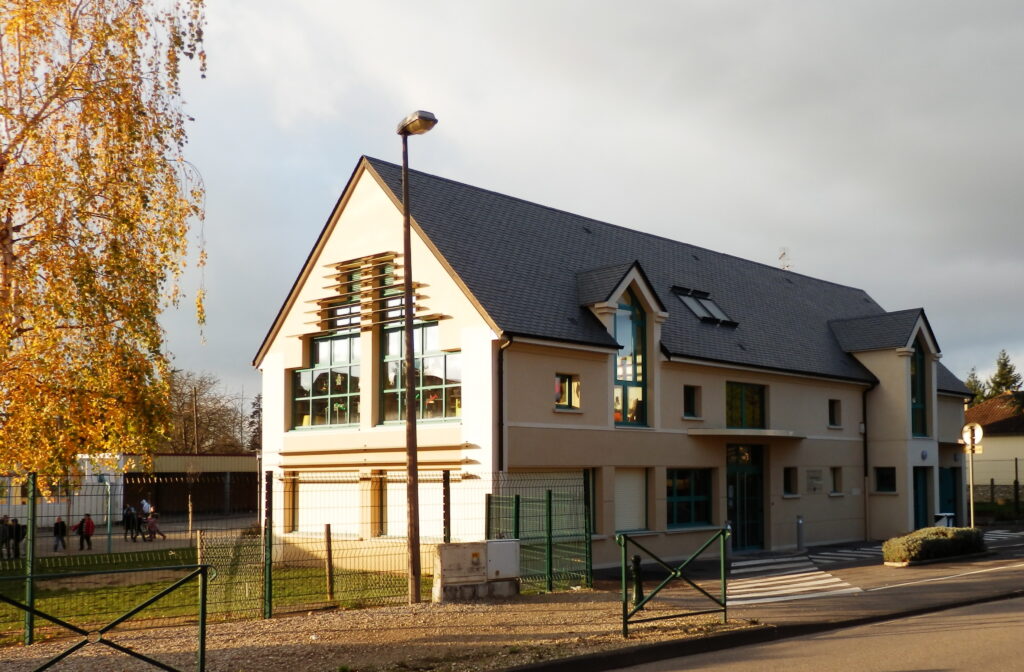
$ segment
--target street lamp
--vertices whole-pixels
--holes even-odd
[[[408,136],[426,133],[437,123],[437,119],[432,113],[420,110],[409,115],[399,124],[397,132],[402,138],[403,263],[404,267],[404,361],[406,432],[407,456],[407,528],[408,550],[408,599],[410,604],[420,602],[420,590],[421,576],[418,491],[418,468],[416,422],[418,407],[415,397],[416,381],[414,377],[415,366],[413,329],[414,295],[412,280],[411,247],[411,231],[409,199],[408,150]]]

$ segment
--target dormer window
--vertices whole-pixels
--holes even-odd
[[[917,341],[911,359],[911,407],[912,435],[920,437],[928,436],[927,415],[927,379],[925,365],[926,359],[923,345]]]
[[[646,313],[632,290],[628,290],[619,301],[614,320],[614,337],[621,347],[616,355],[615,382],[613,397],[613,409],[615,424],[620,425],[646,425],[647,421],[645,402],[646,378],[645,371]]]
[[[672,291],[689,310],[703,322],[730,327],[739,326],[736,322],[730,319],[727,315],[710,296],[708,292],[675,286]]]

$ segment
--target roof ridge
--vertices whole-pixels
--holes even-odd
[[[882,313],[855,317],[838,318],[827,321],[829,324],[870,319],[876,319],[911,313],[924,313],[924,307],[916,307],[918,308],[903,309],[896,311],[886,311]]]
[[[504,199],[544,209],[553,212],[574,217],[604,226],[627,232],[632,235],[639,235],[685,246],[690,249],[738,260],[744,263],[755,265],[776,273],[788,276],[796,276],[817,282],[860,292],[869,298],[873,304],[881,308],[867,293],[864,289],[809,275],[779,268],[766,263],[745,258],[737,255],[710,249],[665,236],[609,222],[559,208],[543,204],[446,177],[410,168],[408,172],[500,197]],[[379,163],[400,170],[401,166],[391,162],[362,154],[362,158],[372,163]]]

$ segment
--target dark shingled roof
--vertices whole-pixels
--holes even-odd
[[[611,293],[635,264],[627,263],[596,269],[583,271],[576,273],[577,283],[577,303],[581,306],[585,306],[600,302],[609,301]]]
[[[830,321],[888,315],[863,291],[558,210],[417,171],[410,171],[411,215],[498,326],[506,334],[608,347],[618,346],[585,304],[623,277],[633,263],[638,261],[652,288],[670,315],[662,327],[662,349],[674,356],[874,383],[875,377],[841,347]],[[738,326],[730,327],[700,321],[672,292],[673,285],[706,292]],[[400,201],[401,166],[367,157],[366,161]]]
[[[854,352],[907,347],[917,321],[923,314],[923,309],[919,308],[864,317],[831,321],[830,325],[842,349],[847,352]]]

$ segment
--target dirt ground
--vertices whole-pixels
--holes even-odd
[[[616,591],[579,590],[567,592],[470,603],[404,605],[353,610],[313,612],[268,620],[210,624],[207,634],[207,669],[211,672],[255,672],[289,670],[296,672],[379,672],[403,670],[458,672],[501,670],[529,663],[651,643],[695,637],[752,625],[738,620],[722,625],[720,615],[703,615],[631,625],[629,640],[621,636],[621,601]],[[197,632],[195,625],[111,633],[108,639],[180,669],[195,669]],[[156,669],[103,645],[90,644],[49,669],[58,670],[103,670],[109,672]],[[33,669],[78,641],[65,639],[0,649],[0,667],[7,672]],[[644,612],[648,617],[706,608],[707,604],[669,599],[650,605]]]

